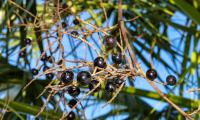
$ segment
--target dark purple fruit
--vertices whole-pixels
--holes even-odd
[[[105,45],[109,48],[114,48],[116,45],[116,38],[112,36],[107,36],[105,39]]]
[[[46,76],[47,79],[52,80],[54,78],[54,74],[52,73],[47,73]]]
[[[62,28],[66,28],[67,26],[68,25],[64,22],[62,22]]]
[[[99,82],[100,81],[94,80],[92,80],[89,84],[89,89],[92,90],[94,89]],[[101,88],[100,85],[94,90],[94,92],[98,92],[100,89]]]
[[[74,25],[78,25],[79,24],[79,20],[78,19],[74,19],[73,23]]]
[[[77,81],[82,85],[86,85],[90,83],[91,75],[89,72],[85,71],[82,71],[78,73],[77,77]]]
[[[47,61],[48,60],[47,57],[46,53],[42,55],[40,59],[42,60],[40,61]]]
[[[75,86],[69,86],[67,90],[70,95],[74,97],[77,97],[80,93],[80,88]]]
[[[48,56],[47,59],[47,60],[49,63],[53,63],[55,60],[56,59],[52,56]]]
[[[79,33],[76,31],[72,31],[71,33],[73,36],[71,37],[78,37]]]
[[[64,9],[67,9],[68,5],[65,3],[63,3],[62,6],[63,10]],[[67,10],[65,10],[65,11],[66,11]]]
[[[124,80],[119,78],[115,78],[114,80],[114,84],[118,89],[124,81]]]
[[[149,69],[146,73],[146,77],[151,80],[153,81],[153,80],[157,78],[157,74],[156,70],[152,69]]]
[[[26,38],[25,40],[24,38],[24,43],[27,45],[31,45],[32,41],[30,38]]]
[[[114,54],[113,53],[112,58],[113,63],[120,64],[122,63],[123,59],[122,54],[120,53],[116,53],[118,54]]]
[[[19,57],[23,58],[26,57],[26,51],[25,50],[21,50],[19,53]]]
[[[168,85],[172,86],[176,84],[176,77],[172,75],[168,75],[166,79],[167,85]]]
[[[105,62],[103,57],[97,57],[94,61],[94,65],[95,67],[104,68],[106,67],[106,62]]]
[[[74,77],[74,73],[71,71],[66,71],[62,73],[61,76],[61,81],[66,84],[68,84],[72,83]]]
[[[75,114],[72,110],[67,116],[67,120],[75,120]]]
[[[69,107],[72,108],[77,104],[77,101],[75,99],[71,99],[68,103]]]
[[[63,60],[62,59],[57,62],[58,65],[62,65]]]
[[[107,82],[105,88],[106,91],[110,92],[114,92],[115,88],[115,87],[112,82]]]
[[[46,70],[51,69],[47,66],[44,66],[43,68],[43,72],[48,71]]]
[[[33,75],[36,75],[40,72],[36,69],[34,68],[32,69],[31,70],[31,71]]]

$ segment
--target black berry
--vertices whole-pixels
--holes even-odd
[[[73,23],[75,24],[73,25],[78,25],[79,24],[79,20],[78,19],[74,19]]]
[[[32,40],[30,38],[26,38],[25,40],[24,38],[24,43],[27,45],[31,45]]]
[[[48,62],[53,63],[55,60],[53,56],[48,56],[47,59]]]
[[[39,71],[37,69],[33,68],[32,70],[31,68],[31,71],[33,75],[37,75]]]
[[[62,59],[57,62],[58,65],[62,65],[63,60]]]
[[[176,84],[176,77],[172,75],[168,75],[166,79],[167,85],[171,85],[172,86]]]
[[[75,114],[72,110],[67,116],[67,120],[75,120]]]
[[[43,72],[48,71],[46,70],[51,69],[47,66],[44,66],[43,68]]]
[[[89,85],[89,89],[92,90],[94,89],[99,82],[100,81],[94,80],[92,80]],[[101,88],[100,85],[94,90],[94,92],[98,92],[100,89]]]
[[[114,48],[116,45],[116,38],[112,36],[107,36],[105,39],[105,45],[109,48]]]
[[[106,62],[105,62],[103,57],[97,57],[94,61],[94,65],[95,67],[104,68],[106,67]]]
[[[26,57],[26,51],[25,50],[21,50],[19,53],[19,57],[23,58]]]
[[[114,92],[115,88],[112,82],[107,82],[105,88],[106,91],[110,92]]]
[[[123,60],[122,55],[121,53],[116,53],[118,54],[114,54],[113,53],[112,58],[113,63],[120,64],[121,64]]]
[[[77,76],[77,80],[80,84],[84,85],[89,84],[91,78],[91,74],[89,72],[85,71],[80,71],[82,72],[79,72]]]
[[[153,81],[153,80],[157,78],[157,74],[156,70],[152,69],[149,69],[146,73],[146,77],[151,80]]]
[[[63,9],[67,9],[68,5],[65,3],[63,3],[62,6]],[[65,10],[64,10],[65,12],[67,11]]]
[[[80,88],[75,86],[69,86],[67,90],[70,95],[74,97],[77,97],[80,93]]]
[[[66,84],[68,84],[72,83],[74,77],[74,73],[71,71],[66,71],[62,73],[61,76],[61,81]]]
[[[71,37],[78,37],[79,33],[76,31],[72,31],[71,33],[73,36]]]
[[[114,84],[118,89],[120,86],[124,81],[124,80],[119,78],[115,78],[114,80]]]
[[[42,55],[40,59],[42,60],[40,61],[47,61],[48,60],[47,57],[46,53]]]
[[[47,73],[46,76],[47,79],[52,80],[54,78],[54,74],[52,73]]]
[[[77,104],[77,101],[75,99],[71,99],[68,103],[69,107],[72,108]]]
[[[62,28],[66,28],[67,26],[68,25],[64,22],[62,22]]]

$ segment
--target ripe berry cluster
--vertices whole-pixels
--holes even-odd
[[[157,73],[155,69],[150,69],[146,71],[146,76],[148,79],[153,81],[154,80],[157,78]],[[166,78],[166,85],[170,85],[171,86],[176,85],[176,81],[177,81],[175,76],[171,75],[168,75]]]
[[[26,49],[22,49],[21,51],[20,49],[19,56],[19,57],[23,58],[26,57]],[[27,46],[31,45],[32,41],[30,38],[26,38],[25,40],[24,38],[24,44]]]

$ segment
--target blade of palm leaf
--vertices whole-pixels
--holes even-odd
[[[8,109],[14,113],[17,117],[19,117],[20,120],[26,120],[17,112],[19,111],[17,111],[10,106],[8,105],[10,104],[6,102],[4,103],[0,101],[0,106],[4,106],[2,108],[7,110]],[[2,120],[4,118],[2,115]]]
[[[172,94],[167,94],[166,96],[173,102],[178,105],[179,105],[183,107],[193,108],[197,108],[200,103],[200,101],[198,100],[192,100],[187,98],[179,97],[181,96],[176,96]],[[162,97],[161,97],[155,92],[145,90],[137,89],[133,88],[135,87],[127,87],[123,89],[122,92],[122,93],[124,92],[126,94],[131,94],[145,97],[150,98],[157,100],[163,100]]]
[[[15,111],[29,114],[36,115],[37,113],[40,109],[40,107],[35,106],[31,106],[27,104],[19,102],[10,101],[8,105],[10,107],[15,110]],[[54,113],[50,111],[46,112],[48,111],[45,111],[41,113],[41,117],[45,118],[48,117],[54,119],[59,119],[61,114],[59,113],[54,114]],[[6,103],[6,101],[1,99],[0,100],[0,104],[1,102],[0,106],[3,107],[4,107],[4,106]]]
[[[169,0],[171,4],[175,4],[176,5],[188,16],[194,21],[198,24],[200,24],[200,19],[199,18],[200,14],[197,9],[196,9],[192,6],[190,5],[192,4],[187,4],[189,3],[184,0]]]
[[[193,33],[197,32],[197,30],[192,27],[188,27],[183,25],[181,25],[172,21],[169,19],[164,18],[162,15],[158,15],[154,14],[155,15],[144,15],[144,17],[148,17],[150,19],[154,20],[158,20],[164,24],[169,25],[179,30],[181,30],[192,34]]]
[[[184,77],[187,73],[186,68],[187,70],[187,64],[188,66],[187,62],[188,64],[188,59],[185,57],[183,57],[183,59],[181,65],[181,72],[179,77],[180,79],[180,89],[179,93],[182,97],[183,93],[184,82],[183,82],[185,77]],[[184,47],[184,56],[190,56],[189,55],[189,51],[191,46],[190,46],[192,34],[190,34],[188,33],[186,37],[186,39]]]

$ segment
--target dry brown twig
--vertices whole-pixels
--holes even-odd
[[[84,24],[88,25],[94,29],[95,30],[87,30],[87,28],[84,29],[90,32],[85,34],[91,34],[95,32],[102,32],[105,36],[110,35],[106,32],[119,27],[121,44],[117,42],[117,46],[118,46],[128,62],[129,68],[131,69],[116,69],[112,66],[108,64],[108,67],[105,69],[101,69],[101,71],[96,73],[96,69],[91,77],[101,78],[106,80],[106,79],[115,77],[120,75],[121,76],[125,78],[128,77],[135,77],[136,73],[145,78],[150,85],[157,91],[159,95],[178,111],[189,120],[192,120],[192,117],[188,116],[195,114],[199,112],[199,109],[188,115],[187,113],[186,113],[179,107],[166,97],[154,83],[146,78],[144,73],[137,62],[136,58],[132,49],[129,43],[129,42],[126,29],[124,25],[125,23],[123,22],[127,22],[132,21],[138,18],[139,17],[136,17],[126,21],[123,20],[123,14],[121,6],[123,0],[119,0],[118,3],[118,9],[119,23],[110,27],[102,28],[97,27],[97,26],[82,20],[79,17],[78,20]],[[61,49],[62,59],[64,62],[64,48],[61,43],[62,39],[62,35],[66,34],[71,36],[81,41],[87,45],[95,51],[98,56],[100,56],[100,54],[96,48],[89,42],[84,38],[78,37],[71,34],[67,31],[62,32],[62,26],[61,24],[55,32],[58,32],[58,37],[54,42],[50,43],[48,39],[48,45],[47,49],[45,49],[41,56],[49,50],[52,54],[52,50],[51,47],[54,43],[59,42],[59,48]],[[68,68],[64,67],[61,69],[59,69],[60,66],[55,66],[41,74],[36,77],[27,84],[24,88],[25,89],[34,81],[39,77],[45,74],[53,72],[55,73],[61,71],[67,70],[84,67],[85,66],[93,68],[93,63],[86,61],[83,62],[79,61],[75,61],[65,60],[65,62],[76,62],[80,64],[79,66],[68,67]],[[69,86],[57,85],[52,85],[50,82],[41,93],[38,97],[40,97],[47,89],[51,89],[51,92],[46,101],[36,116],[36,117],[40,115],[43,111],[47,105],[50,98],[54,96],[58,91],[62,91],[68,87]],[[93,90],[90,91],[81,98],[74,107],[69,110],[67,114],[64,111],[61,120],[65,119],[66,116],[81,103],[82,99],[83,100],[92,93],[96,88],[100,86],[101,82],[103,82],[103,80],[99,80],[100,82],[95,86]],[[35,18],[34,24],[34,27],[40,27],[44,25],[45,27],[45,23],[42,24],[36,21],[40,21],[39,18],[20,6],[14,2],[10,0],[9,1],[10,3],[18,7],[23,10],[30,15]],[[104,107],[112,102],[120,92],[124,85],[124,83],[120,85],[120,86],[114,95],[103,107]],[[56,10],[56,12],[58,16],[58,21],[61,21],[61,14],[59,6],[59,1]],[[102,5],[103,11],[107,21],[107,17],[105,9]],[[125,50],[122,46],[122,39],[125,43],[126,47]],[[128,51],[129,55],[128,56],[125,52],[125,51],[127,47]],[[42,13],[42,19],[44,16],[45,12]],[[45,10],[47,8],[46,3],[44,7]],[[44,28],[40,31],[45,31],[47,32]],[[38,64],[39,59],[36,63],[38,66]],[[47,39],[50,38],[48,34]],[[21,24],[22,27],[25,24]],[[64,66],[63,63],[61,66]],[[53,61],[54,65],[55,61]]]
[[[164,99],[172,106],[184,116],[188,119],[191,120],[193,120],[193,118],[191,117],[186,113],[179,107],[166,97],[153,82],[153,81],[150,80],[146,78],[146,76],[140,67],[139,64],[138,65],[134,54],[132,50],[128,41],[128,39],[126,35],[126,28],[124,26],[123,16],[122,9],[121,4],[122,6],[122,0],[119,0],[118,3],[118,8],[119,24],[120,28],[122,33],[123,39],[125,42],[129,52],[130,56],[132,60],[133,65],[135,65],[136,69],[137,67],[138,72],[140,75],[140,76],[144,77],[147,81],[157,92],[160,96]]]

